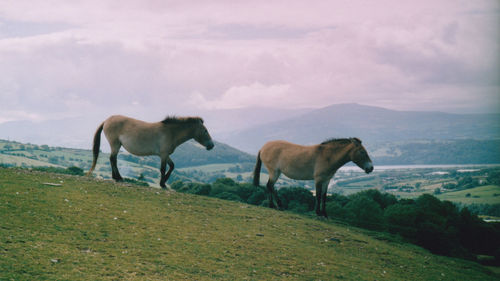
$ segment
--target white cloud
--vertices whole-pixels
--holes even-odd
[[[4,110],[0,111],[0,123],[8,122],[10,121],[23,120],[38,121],[42,121],[43,117],[35,113],[27,112],[19,110]]]
[[[277,107],[288,106],[289,102],[287,99],[287,94],[289,93],[290,85],[280,84],[267,86],[257,82],[248,85],[231,87],[220,97],[214,100],[208,100],[199,92],[192,94],[188,103],[194,105],[199,108],[208,109],[232,109],[256,106],[267,107]]]

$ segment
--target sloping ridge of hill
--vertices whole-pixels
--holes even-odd
[[[92,162],[92,153],[90,150],[59,147],[50,147],[46,145],[35,145],[3,140],[0,139],[0,165],[6,166],[29,167],[47,167],[66,168],[75,166],[88,171]],[[202,165],[217,164],[223,164],[229,167],[244,164],[249,165],[253,165],[255,157],[220,142],[215,142],[215,148],[209,151],[194,141],[188,141],[178,147],[171,157],[175,164],[176,169],[170,180],[170,182],[180,179],[185,181],[190,179],[179,169],[183,168],[196,167],[198,170]],[[142,157],[138,157],[125,152],[119,153],[118,165],[120,172],[124,177],[136,179],[142,177],[142,180],[157,185],[160,177],[159,169],[160,165],[160,158],[156,156]],[[109,154],[101,152],[99,156],[98,163],[94,174],[104,178],[111,178],[111,170],[109,162]],[[198,175],[197,180],[206,181],[206,178],[201,179]],[[211,173],[206,173],[207,178],[211,178]],[[107,145],[107,143],[101,143],[101,148]]]
[[[42,166],[65,167],[76,166],[85,170],[89,169],[92,162],[92,153],[90,150],[59,147],[51,147],[44,145],[23,144],[18,142],[2,140],[0,138],[0,163],[9,166]],[[176,168],[190,167],[211,164],[217,164],[232,163],[236,164],[254,162],[256,157],[219,142],[215,142],[215,148],[209,151],[194,141],[188,141],[178,147],[171,156],[175,164]],[[147,177],[157,178],[160,165],[160,161],[159,157],[137,157],[122,151],[119,155],[118,165],[126,177],[137,177],[143,171]],[[109,158],[109,154],[100,152],[96,173],[102,169],[108,175],[110,171]],[[108,145],[104,140],[101,144],[101,148]]]
[[[178,168],[220,163],[234,163],[255,162],[255,157],[232,147],[226,144],[215,141],[215,146],[213,150],[207,151],[205,148],[194,141],[189,141],[177,147],[177,148],[171,156]],[[36,145],[4,140],[0,140],[0,153],[28,158],[34,160],[44,161],[48,162],[50,157],[40,157],[40,155],[45,156],[54,156],[49,154],[52,152],[58,156],[66,156],[58,160],[69,160],[67,161],[61,161],[61,166],[66,166],[70,165],[81,166],[81,168],[89,168],[91,163],[92,153],[90,149],[77,149],[61,147],[50,147],[46,145]],[[140,162],[140,158],[132,155],[124,156],[129,153],[119,153],[124,160],[137,163]],[[151,162],[155,166],[159,166],[159,158]],[[99,158],[105,158],[110,155],[102,152]],[[108,145],[105,140],[101,142],[101,148]],[[51,164],[53,165],[58,164],[54,157]],[[74,159],[73,163],[69,158]]]
[[[358,137],[367,143],[394,142],[412,140],[488,139],[500,139],[500,114],[454,114],[439,112],[398,111],[378,107],[355,104],[336,104],[308,112],[300,116],[274,122],[271,122],[238,132],[221,140],[244,151],[256,154],[259,148],[267,141],[277,139],[283,139],[302,144],[315,144],[329,138]]]
[[[91,280],[139,279],[144,280],[330,280],[340,279],[351,280],[498,280],[498,276],[476,263],[434,255],[416,246],[388,240],[386,236],[314,218],[218,199],[96,180],[85,177],[68,176],[23,170],[0,168],[0,279],[12,280],[39,279]]]
[[[236,163],[255,162],[255,156],[249,154],[223,143],[215,141],[215,146],[213,150],[208,151],[203,147],[194,141],[190,141],[181,145],[180,145],[172,155],[172,159],[176,162],[176,167],[188,167],[195,166],[218,163]]]

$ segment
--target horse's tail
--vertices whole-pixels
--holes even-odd
[[[259,186],[260,178],[260,174],[262,162],[260,156],[260,152],[259,150],[257,157],[257,159],[254,171],[253,185],[255,186]]]
[[[101,133],[103,129],[104,123],[104,121],[98,128],[95,133],[93,141],[93,162],[91,167],[87,175],[91,175],[96,166],[100,148]]]

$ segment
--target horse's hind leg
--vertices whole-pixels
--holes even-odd
[[[328,183],[328,179],[325,183],[325,181],[316,181],[316,205],[315,209],[316,213],[318,216],[322,216],[327,217],[326,208],[326,203],[327,193]]]
[[[117,143],[115,143],[111,145],[111,149],[110,162],[112,170],[112,178],[117,181],[122,181],[123,179],[120,174],[117,165],[117,157],[121,144]]]
[[[112,178],[117,181],[122,181],[123,179],[120,174],[117,165],[117,154],[115,154],[110,156],[110,160],[112,171]]]
[[[279,210],[283,210],[283,206],[281,201],[278,195],[277,190],[273,188],[274,192],[274,196],[276,199],[276,200],[278,207]]]
[[[271,181],[271,179],[269,179],[266,186],[267,188],[268,197],[269,205],[270,208],[276,208],[275,204],[274,203],[274,196],[275,192],[274,187],[274,182]]]
[[[269,206],[271,208],[276,208],[276,206],[274,203],[274,199],[276,199],[277,207],[282,210],[282,204],[277,192],[274,186],[280,174],[278,171],[271,172],[271,170],[269,170],[269,179],[266,186],[267,187]]]

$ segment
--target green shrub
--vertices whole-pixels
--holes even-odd
[[[382,209],[380,208],[379,204],[372,199],[365,196],[357,196],[352,200],[348,203],[344,207],[347,212],[347,218],[354,224],[358,226],[365,227],[369,229],[382,229],[383,215]]]
[[[414,239],[416,233],[415,224],[417,219],[418,213],[416,207],[412,204],[395,204],[390,206],[385,209],[384,214],[385,221],[387,225],[388,230],[392,233],[398,233],[404,237]]]
[[[260,190],[257,190],[253,193],[251,195],[247,200],[247,203],[254,205],[262,205],[263,203],[267,198],[267,196],[265,192],[261,189],[258,189]]]
[[[315,199],[311,192],[305,188],[299,187],[292,187],[288,188],[282,188],[278,190],[278,195],[280,198],[283,205],[283,208],[288,210],[295,209],[299,206],[303,206],[298,209],[304,209],[303,212],[312,211],[315,205]]]
[[[84,174],[83,168],[82,170],[81,168],[74,166],[70,166],[72,167],[67,168],[67,170],[69,174],[83,176]]]
[[[214,197],[226,200],[242,202],[242,199],[237,195],[233,193],[229,192],[223,192],[219,193]]]

